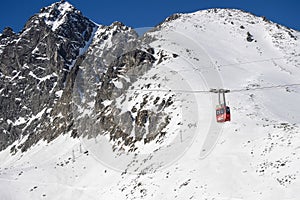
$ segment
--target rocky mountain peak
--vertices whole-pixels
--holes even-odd
[[[114,22],[110,25],[113,26],[114,26],[122,28],[122,27],[125,28],[130,28],[126,26],[121,22],[117,21]]]
[[[89,20],[83,16],[82,13],[69,3],[65,1],[61,1],[59,2],[53,3],[53,4],[49,6],[42,9],[41,10],[39,14],[37,14],[38,17],[44,20],[45,24],[53,31],[59,30],[65,24],[70,22],[71,21],[76,22],[78,21],[79,23],[84,20]]]
[[[6,27],[3,31],[2,36],[1,34],[1,38],[11,37],[11,36],[15,34],[12,28],[10,27]]]
[[[20,33],[16,34],[9,28],[5,29],[3,33],[0,37],[0,72],[1,76],[0,83],[0,87],[5,89],[0,91],[1,96],[0,101],[1,105],[0,136],[3,140],[0,144],[0,149],[2,149],[16,140],[28,134],[33,134],[33,129],[37,134],[41,129],[37,126],[45,120],[54,106],[60,98],[63,90],[68,86],[66,83],[72,76],[70,72],[77,59],[86,52],[93,38],[94,34],[97,29],[97,25],[85,17],[68,2],[62,1],[42,9],[40,13],[33,16],[28,20],[24,28]],[[38,137],[28,137],[36,141]],[[38,138],[45,136],[41,135]]]

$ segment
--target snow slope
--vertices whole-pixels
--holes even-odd
[[[144,36],[157,38],[148,45],[154,48],[157,61],[154,67],[134,83],[134,89],[127,91],[127,98],[118,100],[118,106],[125,112],[132,107],[135,102],[140,102],[146,93],[150,98],[157,96],[167,99],[174,95],[174,104],[167,110],[172,116],[166,129],[167,133],[162,143],[153,141],[146,144],[139,144],[139,155],[110,152],[102,155],[101,150],[109,150],[98,144],[109,145],[105,138],[95,139],[80,138],[74,139],[65,134],[48,144],[42,141],[24,153],[19,152],[12,156],[9,149],[0,152],[0,199],[186,199],[212,199],[223,200],[254,199],[295,200],[299,198],[300,180],[299,168],[300,162],[300,116],[299,108],[300,92],[299,81],[300,33],[237,10],[215,9],[180,15],[169,19]],[[216,95],[206,92],[211,88],[226,88],[233,91],[226,96],[232,111],[232,121],[225,124],[216,124],[214,116],[214,110],[217,100]],[[134,162],[141,164],[134,167]]]

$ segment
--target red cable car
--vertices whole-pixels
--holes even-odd
[[[217,122],[223,122],[230,121],[230,110],[229,106],[224,106],[216,108],[216,118]]]
[[[231,120],[230,107],[226,105],[225,94],[226,93],[230,92],[230,90],[218,89],[211,89],[210,92],[218,93],[218,95],[219,105],[217,105],[216,110],[216,118],[217,122],[223,123],[224,122],[229,121]],[[221,101],[221,94],[222,92],[223,99],[222,103]]]

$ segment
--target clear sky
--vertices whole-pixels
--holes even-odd
[[[126,25],[136,28],[147,27],[151,27],[156,25],[161,22],[167,17],[174,13],[181,12],[185,13],[210,8],[238,8],[252,13],[259,16],[265,16],[270,20],[294,29],[300,30],[300,0],[147,0],[107,0],[103,1],[99,0],[67,0],[78,9],[83,12],[83,14],[98,24],[108,25],[115,21],[120,21]],[[47,6],[56,1],[54,0],[5,0],[0,2],[0,32],[2,32],[3,28],[9,26],[13,28],[15,32],[19,32],[23,27],[26,21],[43,7]]]

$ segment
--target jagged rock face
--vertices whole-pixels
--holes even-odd
[[[123,138],[125,140],[129,139],[135,125],[136,133],[134,138],[141,140],[143,136],[142,131],[137,129],[143,126],[147,120],[149,116],[143,115],[134,116],[132,111],[128,111],[123,113],[122,114],[120,109],[116,107],[116,103],[115,100],[122,95],[124,95],[124,93],[137,78],[147,72],[155,61],[155,59],[153,55],[145,51],[135,50],[124,55],[114,62],[111,65],[106,72],[102,77],[102,83],[100,88],[97,94],[96,101],[95,109],[101,111],[96,117],[100,123],[96,124],[102,129],[104,133],[109,133],[111,138],[111,139],[115,140],[119,138]],[[105,106],[105,105],[104,101],[112,101],[111,105]],[[147,110],[141,111],[142,108],[137,112],[148,113]],[[120,84],[121,86],[115,87]],[[114,82],[110,81],[114,79]],[[131,76],[134,74],[136,76]]]
[[[15,141],[25,138],[20,144],[11,148],[12,153],[20,149],[24,151],[43,138],[49,142],[61,134],[68,133],[75,137],[84,133],[82,126],[78,126],[77,120],[82,120],[82,116],[78,116],[76,112],[77,105],[90,105],[94,103],[99,110],[95,109],[94,114],[103,112],[100,101],[104,98],[108,98],[109,89],[105,90],[105,85],[109,85],[110,80],[119,72],[114,68],[121,69],[125,63],[130,61],[130,66],[136,70],[146,71],[155,60],[148,52],[135,50],[140,43],[137,33],[132,29],[119,22],[115,22],[109,26],[98,26],[89,20],[67,2],[62,1],[51,5],[29,19],[21,33],[16,34],[9,28],[5,29],[1,37],[0,49],[1,57],[1,79],[0,83],[1,89],[1,108],[0,125],[1,129],[0,136],[1,142],[0,149],[4,149]],[[76,94],[84,92],[85,100]],[[133,73],[133,69],[127,70]]]
[[[69,133],[74,137],[81,136],[94,136],[98,134],[109,134],[111,141],[123,140],[126,146],[130,146],[130,152],[135,150],[134,142],[144,139],[145,144],[165,132],[161,131],[168,125],[169,117],[164,111],[164,107],[168,107],[167,102],[158,97],[152,102],[152,97],[147,96],[137,105],[124,112],[118,105],[118,98],[133,98],[130,95],[126,96],[126,91],[156,63],[155,50],[146,45],[155,38],[145,36],[141,42],[136,32],[132,29],[119,22],[115,22],[109,26],[98,26],[86,18],[77,10],[67,2],[61,1],[41,10],[41,12],[30,18],[21,33],[15,34],[10,28],[6,28],[1,36],[0,50],[1,96],[0,137],[1,141],[0,150],[5,148],[17,140],[23,140],[19,144],[12,147],[10,151],[14,152],[18,150],[25,151],[34,144],[43,139],[50,141],[62,134]],[[147,108],[148,104],[154,105],[160,113],[153,112]]]
[[[0,86],[1,90],[0,107],[1,112],[0,121],[0,149],[4,149],[13,142],[28,134],[37,136],[43,121],[51,112],[53,108],[60,98],[62,91],[67,87],[66,83],[70,76],[70,70],[80,54],[80,49],[85,47],[92,36],[96,27],[96,25],[85,17],[78,11],[69,4],[65,2],[60,2],[42,10],[41,13],[35,15],[29,19],[24,28],[19,34],[14,34],[10,28],[5,29],[1,36],[0,67]]]
[[[108,60],[112,58],[118,58],[124,53],[130,51],[136,47],[138,38],[136,32],[120,23],[114,23],[110,26],[102,26],[98,28],[96,32],[90,47],[85,54],[78,58],[71,71],[61,98],[54,107],[52,112],[49,117],[42,125],[42,136],[49,141],[61,134],[70,132],[73,137],[79,136],[88,130],[86,123],[83,127],[78,127],[78,121],[82,121],[81,117],[83,116],[77,114],[77,103],[85,107],[95,103],[98,87],[104,82],[103,73],[111,68],[109,64]],[[110,35],[108,39],[107,37],[102,38],[103,33]],[[132,42],[128,42],[128,38],[132,38]],[[95,113],[101,111],[97,110],[94,110]],[[119,45],[113,45],[115,44],[121,44]]]
[[[115,150],[124,150],[124,145],[128,147],[128,151],[133,151],[138,150],[134,143],[142,140],[146,143],[154,139],[158,136],[162,136],[165,134],[163,130],[169,123],[169,115],[163,110],[172,104],[171,98],[167,101],[163,100],[158,97],[154,100],[150,95],[144,95],[142,101],[137,103],[135,106],[124,111],[118,105],[126,100],[131,99],[133,94],[129,94],[128,90],[134,89],[132,85],[149,70],[152,68],[156,61],[154,49],[149,48],[144,50],[137,49],[127,52],[114,61],[101,73],[95,72],[91,73],[92,67],[87,67],[85,63],[80,65],[81,69],[78,73],[74,88],[73,98],[74,106],[73,113],[75,114],[74,119],[74,126],[80,135],[91,137],[95,137],[100,134],[108,134]],[[157,109],[158,112],[154,112],[153,109],[148,109],[149,105]],[[90,65],[95,64],[88,59]],[[96,74],[98,78],[93,79]],[[90,55],[87,52],[87,57]]]

